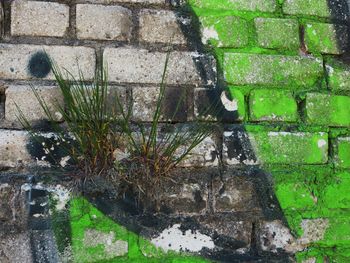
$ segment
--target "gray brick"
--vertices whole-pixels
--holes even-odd
[[[87,0],[86,2],[92,3],[105,4],[122,3],[131,3],[148,4],[154,4],[159,5],[163,4],[163,6],[166,2],[166,0]]]
[[[264,85],[269,85],[273,84],[278,85],[313,86],[324,74],[323,69],[322,60],[311,57],[292,56],[272,55],[249,54],[239,53],[225,53],[224,58],[224,74],[227,82],[236,85],[246,85],[251,84]]]
[[[44,36],[63,37],[69,25],[69,8],[67,5],[56,3],[51,2],[31,1],[13,1],[11,9],[11,35],[21,35]]]
[[[19,165],[26,164],[30,163],[31,157],[27,149],[28,137],[28,133],[23,131],[18,131],[4,130],[0,129],[0,167],[15,167]]]
[[[109,76],[110,81],[132,83],[146,83],[155,84],[161,82],[167,54],[158,52],[152,52],[143,49],[127,48],[106,48],[104,52],[104,61],[107,61]],[[168,84],[201,84],[201,79],[195,67],[195,61],[199,60],[201,55],[196,53],[184,52],[171,52],[170,59],[168,66],[168,72],[166,82]]]
[[[23,113],[25,118],[30,122],[34,123],[41,120],[47,119],[47,117],[34,94],[30,86],[9,86],[6,91],[5,117],[6,121],[12,122],[16,122],[18,121],[17,117],[19,113],[17,107],[18,106]],[[63,104],[63,99],[62,94],[57,87],[49,86],[44,86],[40,87],[35,87],[41,97],[49,106],[52,114],[57,120],[61,120],[62,116],[57,110],[56,105]]]
[[[81,39],[91,39],[114,40],[119,40],[124,41],[129,40],[131,36],[132,26],[132,14],[130,10],[126,8],[118,6],[88,5],[90,4],[78,4],[76,8],[76,19],[77,37]]]
[[[328,18],[343,19],[341,20],[349,19],[349,15],[346,12],[348,9],[346,1],[340,0],[331,0],[333,1],[325,0],[285,0],[283,4],[283,13],[291,15],[299,15],[314,16]]]
[[[183,35],[179,24],[180,22],[173,11],[157,10],[142,10],[140,13],[140,41],[173,44],[185,44],[186,40]]]
[[[73,74],[73,76],[78,77],[79,67],[86,79],[90,79],[93,78],[95,70],[95,52],[93,48],[80,47],[58,46],[23,45],[0,44],[0,78],[5,79],[31,79],[43,73],[38,69],[30,70],[31,60],[35,54],[37,55],[35,60],[40,60],[35,63],[41,62],[42,56],[39,52],[46,51],[49,56],[54,60],[61,69],[65,68],[66,69]],[[44,76],[45,79],[54,79],[53,73],[49,73],[47,76]]]

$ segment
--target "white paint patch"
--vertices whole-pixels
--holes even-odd
[[[151,240],[154,245],[161,248],[166,251],[170,250],[177,251],[183,251],[198,252],[205,247],[213,250],[215,246],[213,240],[208,236],[195,231],[188,230],[184,232],[180,230],[180,224],[176,224],[171,227],[164,230],[158,237]]]
[[[202,30],[202,42],[205,44],[211,39],[219,40],[219,36],[217,32],[214,27],[215,26],[210,26],[212,27],[204,27]]]
[[[318,147],[321,148],[327,145],[327,144],[326,140],[323,139],[319,139],[321,140],[318,140]]]
[[[224,90],[221,94],[220,99],[221,97],[221,101],[224,106],[226,110],[231,111],[237,111],[238,109],[238,102],[235,100],[229,100],[229,98],[227,96],[225,91]]]

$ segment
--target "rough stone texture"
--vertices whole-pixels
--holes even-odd
[[[313,93],[308,93],[306,99],[306,118],[307,122],[311,124],[331,126],[341,127],[342,126],[350,126],[350,107],[349,109],[350,101],[350,97],[344,96],[333,96],[329,94]]]
[[[107,63],[108,67],[109,77],[110,81],[133,83],[151,83],[149,84],[161,83],[163,73],[167,54],[158,52],[150,52],[144,49],[126,48],[106,48],[104,52],[104,59]],[[196,69],[195,64],[201,55],[187,52],[172,52],[169,59],[167,79],[164,81],[168,84],[200,84],[201,80]]]
[[[79,68],[86,79],[90,79],[94,76],[95,68],[95,52],[93,48],[80,47],[58,46],[23,45],[0,44],[0,78],[5,79],[31,79],[37,76],[47,79],[54,79],[53,73],[50,73],[50,65],[43,62],[47,59],[46,58],[43,52],[44,50],[61,69],[67,69],[73,76],[78,77]]]
[[[164,97],[162,108],[161,120],[166,121],[178,121],[185,122],[188,116],[187,95],[186,89],[176,88],[166,87]],[[159,96],[160,88],[154,87],[133,87],[133,118],[139,121],[152,122],[157,103]]]
[[[141,41],[155,43],[178,44],[186,44],[187,42],[181,30],[180,23],[186,23],[186,19],[185,21],[184,18],[177,18],[176,14],[172,11],[158,10],[141,10],[140,15],[140,27],[139,36]]]
[[[240,130],[235,130],[224,132],[223,158],[224,162],[231,165],[238,164],[255,164],[259,163],[272,164],[319,164],[326,163],[328,159],[328,135],[325,133],[316,133],[298,132],[294,133],[288,132],[278,132],[256,131],[248,132]]]
[[[328,18],[332,18],[341,20],[345,20],[349,18],[347,12],[346,14],[347,6],[346,1],[338,0],[331,0],[333,1],[325,0],[286,0],[283,4],[283,13],[291,15],[304,15],[321,17]]]
[[[350,67],[346,64],[335,60],[330,59],[332,60],[328,60],[326,64],[326,68],[328,76],[328,83],[331,90],[335,92],[342,91],[350,91]]]
[[[350,168],[350,137],[339,137],[336,139],[335,146],[335,165],[340,168]]]
[[[256,18],[254,21],[257,34],[257,39],[259,47],[268,48],[286,49],[297,50],[300,44],[299,37],[299,28],[298,21],[294,19],[265,18]]]
[[[91,39],[112,40],[116,40],[125,41],[129,40],[131,36],[132,26],[132,14],[130,10],[123,7],[117,6],[90,5],[88,4],[78,4],[76,8],[76,17],[77,37],[80,39]]]
[[[154,4],[161,5],[159,4],[164,4],[167,2],[164,0],[88,0],[85,2],[94,3],[108,4],[119,3],[132,3],[149,4]]]
[[[311,86],[323,75],[323,70],[322,61],[311,57],[290,56],[274,55],[246,54],[241,53],[225,53],[224,58],[224,75],[227,82],[234,85],[247,85],[251,84],[262,85],[267,85],[271,84],[280,85],[288,85]]]
[[[69,8],[67,5],[56,3],[51,2],[31,1],[26,1],[20,0],[18,1],[13,1],[11,7],[11,35],[18,35],[43,36],[63,37],[64,36],[69,25]]]
[[[34,123],[41,120],[47,119],[47,117],[39,102],[30,86],[9,86],[6,90],[5,118],[7,121],[16,123],[18,122],[19,110],[20,109],[24,116],[29,122]],[[54,105],[63,105],[63,99],[62,95],[60,91],[57,87],[51,86],[44,87],[35,88],[40,96],[47,104],[50,108],[53,117],[58,121],[62,119],[61,114],[57,111],[57,107]]]
[[[0,167],[15,167],[19,165],[23,165],[27,164],[31,161],[31,157],[27,150],[26,146],[28,141],[28,133],[23,131],[0,130]]]
[[[249,101],[250,115],[250,120],[255,121],[273,121],[294,122],[298,120],[297,104],[291,92],[287,91],[275,90],[270,90],[258,89],[260,90],[255,90],[250,93]]]
[[[213,182],[214,208],[215,212],[243,212],[260,211],[260,209],[257,201],[253,183],[249,181],[245,178],[241,176],[234,176],[227,174],[222,179],[216,178]]]
[[[276,9],[277,5],[275,1],[273,0],[257,0],[253,1],[249,0],[237,0],[223,1],[201,0],[190,0],[189,2],[191,6],[192,6],[205,9],[230,10],[253,11],[270,12],[274,12]]]
[[[307,23],[305,27],[305,43],[306,47],[309,52],[314,53],[334,54],[336,55],[344,53],[348,48],[349,39],[348,27],[344,25],[329,24],[323,23]]]
[[[18,234],[12,234],[4,236],[0,236],[0,262],[5,263],[32,263],[33,261],[31,249],[30,239],[28,233],[20,233]]]
[[[247,21],[241,18],[233,16],[226,16],[222,17],[216,16],[206,16],[200,18],[201,26],[201,35],[203,44],[210,44],[217,47],[232,47],[236,48],[248,46],[249,38],[249,30]]]

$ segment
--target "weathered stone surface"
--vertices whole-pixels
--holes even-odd
[[[104,60],[107,61],[110,82],[111,81],[133,83],[148,83],[152,84],[161,83],[163,73],[167,54],[158,52],[150,52],[144,49],[126,48],[106,48],[104,51]],[[201,84],[201,79],[195,67],[196,60],[199,60],[201,55],[195,53],[183,52],[172,52],[170,56],[167,73],[166,84]]]
[[[125,41],[129,40],[131,36],[132,26],[132,14],[130,10],[126,8],[118,6],[88,5],[90,4],[78,4],[76,8],[77,13],[76,17],[77,37],[81,39],[91,39],[114,40],[118,40]]]
[[[63,37],[64,36],[69,25],[69,7],[66,5],[52,2],[34,1],[26,1],[21,0],[17,1],[13,1],[11,8],[11,35],[18,35],[43,36]]]
[[[349,18],[349,16],[346,12],[348,9],[346,1],[338,0],[331,0],[333,1],[325,0],[286,0],[283,4],[283,13],[291,15],[300,15],[315,16],[327,18],[332,18],[341,20],[345,20]]]
[[[323,207],[330,209],[347,209],[350,204],[350,200],[348,195],[348,190],[350,186],[350,172],[338,172],[333,175],[334,180],[326,185],[323,189],[324,193],[322,197],[322,201]],[[347,229],[343,234],[349,235],[350,229]],[[337,239],[336,235],[333,239]]]
[[[3,236],[0,235],[0,262],[5,263],[32,263],[33,261],[31,249],[30,239],[28,233],[20,233],[18,234],[14,234]]]
[[[329,24],[323,23],[308,23],[305,27],[305,37],[304,41],[308,51],[312,53],[334,54],[336,55],[344,53],[348,48],[349,38],[348,27],[344,25]]]
[[[230,10],[253,11],[270,12],[274,12],[277,6],[276,2],[272,0],[257,0],[253,1],[249,0],[237,0],[223,1],[201,0],[190,0],[189,2],[191,6],[192,6],[205,9]]]
[[[317,218],[319,219],[306,219],[302,220],[301,225],[302,230],[303,228],[303,235],[298,239],[298,243],[303,244],[311,244],[311,243],[319,241],[323,239],[326,231],[329,225],[329,220],[321,218]]]
[[[217,178],[213,181],[214,208],[215,212],[249,212],[254,211],[259,212],[260,208],[257,201],[255,192],[254,187],[252,182],[241,176],[231,176],[227,174],[223,179]]]
[[[141,41],[149,42],[154,43],[179,44],[186,44],[186,40],[182,32],[181,28],[180,23],[184,23],[183,18],[177,18],[176,14],[172,11],[158,10],[153,10],[147,9],[140,12],[140,27],[139,36]]]
[[[46,115],[30,86],[9,86],[6,90],[5,118],[8,122],[18,122],[19,110],[20,109],[24,116],[28,121],[32,123],[42,120],[47,119]],[[61,114],[57,110],[57,105],[63,105],[63,99],[62,94],[58,88],[53,86],[45,86],[36,88],[37,92],[50,108],[52,116],[58,121],[62,119]]]
[[[28,79],[37,78],[54,79],[53,75],[50,71],[51,67],[44,52],[46,52],[51,59],[56,62],[61,69],[67,69],[75,78],[79,77],[79,68],[85,79],[90,79],[94,76],[95,70],[95,52],[93,48],[80,47],[58,46],[23,45],[25,44],[16,45],[10,44],[0,44],[0,78],[7,79]]]
[[[149,4],[154,4],[161,5],[159,4],[164,4],[167,2],[164,0],[88,0],[85,2],[94,3],[108,4],[119,3],[132,3]]]
[[[288,49],[297,50],[300,44],[299,35],[299,28],[298,21],[294,19],[265,18],[256,18],[254,21],[257,34],[257,39],[259,47],[267,48]]]
[[[328,60],[326,64],[326,68],[328,76],[328,84],[331,89],[336,92],[339,91],[350,91],[350,68],[347,64],[339,62],[339,61],[330,59],[332,60]]]
[[[256,89],[250,93],[249,101],[250,115],[250,120],[255,121],[275,121],[294,122],[298,120],[297,104],[294,98],[292,93],[289,91],[278,90],[274,90]]]
[[[339,137],[336,139],[335,146],[335,164],[337,167],[344,168],[350,168],[350,137]]]
[[[319,164],[326,163],[328,159],[328,134],[320,132],[319,133],[299,132],[278,132],[256,131],[249,132],[241,130],[233,130],[224,133],[224,139],[223,154],[224,162],[230,165],[241,164],[255,164],[259,163],[272,164]]]
[[[223,17],[219,16],[207,16],[203,17],[200,17],[201,27],[201,35],[203,44],[208,44],[219,47],[233,47],[237,48],[247,46],[249,39],[249,30],[247,21],[241,18],[232,16],[227,16]]]
[[[329,94],[313,93],[308,93],[306,99],[306,119],[308,123],[321,125],[341,127],[342,126],[350,126],[350,107],[349,109],[350,101],[350,97],[346,96],[333,96]]]
[[[28,140],[28,133],[23,131],[0,130],[0,166],[5,167],[15,167],[19,165],[27,164],[31,161],[31,157],[28,152],[26,147]]]
[[[247,85],[251,84],[262,85],[282,85],[313,86],[323,75],[323,69],[322,60],[309,57],[292,56],[272,55],[249,54],[239,53],[225,53],[224,58],[224,75],[227,82],[236,85]]]

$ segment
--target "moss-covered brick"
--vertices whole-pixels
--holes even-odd
[[[336,54],[341,54],[345,52],[347,47],[348,41],[348,27],[343,25],[330,24],[326,23],[307,23],[305,26],[305,37],[304,41],[308,51],[313,53]]]
[[[285,0],[283,3],[283,13],[291,15],[314,16],[326,18],[333,18],[341,20],[345,20],[349,17],[346,10],[348,10],[346,1],[340,0],[331,0],[333,1],[327,0]]]
[[[244,120],[245,118],[246,113],[245,106],[245,98],[242,92],[238,89],[234,87],[229,87],[228,90],[229,94],[229,98],[230,100],[223,99],[222,95],[221,100],[225,109],[233,114],[237,115],[235,119],[236,120]]]
[[[296,133],[286,132],[250,132],[249,137],[251,140],[252,147],[260,163],[267,164],[322,164],[327,162],[328,158],[328,134],[324,133],[314,133],[300,132]]]
[[[203,44],[210,44],[217,47],[232,47],[236,48],[243,47],[248,45],[249,34],[247,21],[241,18],[232,16],[219,17],[217,16],[207,16],[205,17],[201,17],[200,21],[201,23],[201,28],[202,40]]]
[[[259,46],[265,48],[280,49],[284,49],[297,50],[300,44],[299,35],[299,28],[298,21],[294,19],[267,18],[266,18],[256,18],[254,21],[257,34],[257,40]]]
[[[346,172],[345,172],[333,175],[334,179],[331,184],[325,186],[324,193],[322,197],[322,202],[324,206],[325,207],[329,209],[348,209],[350,206],[350,197],[349,193],[350,185],[350,173]]]
[[[336,167],[343,168],[350,168],[350,137],[340,137],[336,139],[335,146],[335,163]]]
[[[192,7],[205,9],[222,10],[234,10],[249,11],[272,12],[276,10],[277,5],[275,0],[253,0],[255,1],[249,0],[208,0],[189,0],[188,2]]]
[[[297,104],[291,92],[282,90],[267,90],[262,89],[258,90],[253,90],[250,95],[249,101],[250,115],[250,121],[280,121],[291,122],[296,121],[298,117],[297,108]]]
[[[329,87],[334,91],[350,91],[350,67],[347,65],[341,62],[337,61],[333,59],[328,59],[326,66],[328,82]]]
[[[309,57],[274,55],[248,54],[242,53],[224,53],[224,75],[227,82],[234,85],[247,85],[251,84],[266,85],[286,85],[305,86],[310,87],[314,86],[323,75],[323,69],[322,60]]]
[[[350,97],[344,96],[335,96],[327,94],[313,93],[308,93],[306,99],[306,119],[309,124],[332,126],[338,127],[339,126],[350,126]]]

